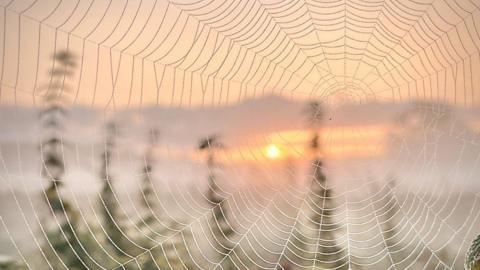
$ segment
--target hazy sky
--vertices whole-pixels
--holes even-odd
[[[188,218],[205,213],[207,208],[197,203],[213,180],[208,177],[203,155],[198,150],[198,139],[217,133],[226,147],[217,153],[221,189],[227,187],[228,199],[242,212],[238,224],[244,220],[244,209],[253,214],[246,235],[257,225],[262,237],[244,238],[250,247],[250,238],[284,249],[268,255],[284,254],[298,220],[303,222],[304,208],[311,207],[301,184],[312,182],[312,168],[317,171],[309,145],[313,134],[305,120],[305,100],[317,99],[327,104],[320,133],[322,167],[340,210],[345,216],[341,242],[346,242],[348,258],[367,258],[363,231],[369,237],[375,228],[361,220],[375,221],[382,236],[384,222],[379,220],[375,204],[376,183],[389,186],[386,192],[403,201],[400,226],[411,234],[423,241],[411,242],[422,254],[411,251],[410,258],[421,261],[423,256],[443,252],[433,241],[439,241],[457,257],[445,267],[458,269],[467,244],[479,230],[478,212],[480,145],[480,0],[110,0],[0,0],[0,183],[0,253],[10,254],[12,239],[30,253],[34,237],[27,219],[37,218],[37,202],[47,182],[41,176],[43,157],[39,145],[49,134],[38,117],[43,98],[51,82],[48,73],[58,65],[51,57],[66,49],[76,56],[77,65],[65,85],[66,99],[72,106],[62,134],[62,157],[66,163],[65,191],[81,209],[94,208],[87,195],[93,199],[100,190],[99,174],[112,173],[119,195],[138,193],[141,179],[149,178],[161,190],[159,202],[166,209],[187,213]],[[112,169],[101,167],[102,154],[106,149],[104,123],[113,117],[119,126],[119,134],[112,155]],[[161,136],[157,147],[150,149],[146,137],[151,128],[159,128]],[[152,176],[143,170],[150,150],[155,158]],[[398,189],[385,182],[391,175],[397,178]],[[287,235],[286,219],[294,222]],[[284,247],[278,246],[277,239],[287,239]],[[279,153],[268,157],[269,146]],[[203,228],[192,221],[187,227]],[[362,247],[357,257],[354,246]],[[289,218],[290,207],[296,215]],[[272,188],[256,189],[265,184]],[[272,200],[278,194],[280,203]]]
[[[284,2],[260,0],[203,2],[150,0],[119,1],[99,0],[93,1],[0,0],[1,43],[1,81],[0,104],[40,104],[42,90],[48,82],[48,71],[52,66],[51,56],[57,50],[67,48],[77,55],[79,64],[69,84],[72,90],[69,98],[72,103],[107,108],[161,104],[174,106],[219,105],[273,92],[298,99],[314,97],[330,102],[346,101],[361,102],[372,100],[399,102],[415,99],[425,99],[451,103],[468,107],[479,104],[480,66],[479,5],[477,1],[461,0],[430,0],[373,2],[361,8],[355,1],[337,2]]]

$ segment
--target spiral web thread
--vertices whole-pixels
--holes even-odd
[[[68,105],[84,105],[112,110],[158,105],[189,107],[226,105],[252,97],[275,94],[301,99],[313,99],[328,102],[339,93],[358,103],[374,100],[396,103],[418,100],[451,104],[466,108],[478,106],[479,77],[474,75],[480,70],[480,4],[475,1],[409,1],[362,1],[358,0],[324,1],[305,0],[291,1],[154,1],[12,1],[2,1],[3,38],[0,101],[3,105],[41,105],[44,70],[55,65],[50,55],[65,49],[78,56],[77,70],[70,86]],[[327,179],[323,189],[333,189],[332,204],[325,208],[325,197],[321,197],[322,205],[312,205],[311,185],[313,172],[309,168],[304,186],[293,185],[285,189],[264,185],[245,185],[225,190],[220,183],[216,188],[222,202],[229,210],[227,223],[232,226],[234,238],[225,240],[214,237],[207,241],[213,227],[208,221],[215,211],[215,205],[205,204],[204,177],[199,175],[191,188],[175,182],[166,185],[167,193],[183,195],[173,196],[173,205],[186,215],[182,220],[173,216],[161,217],[152,209],[155,228],[142,229],[140,225],[130,226],[135,234],[142,234],[154,244],[147,247],[135,242],[136,254],[123,253],[127,260],[117,261],[114,268],[142,268],[142,261],[156,252],[174,252],[181,265],[183,258],[198,268],[221,268],[224,260],[230,260],[234,268],[246,269],[307,268],[322,267],[322,261],[315,258],[315,250],[324,246],[322,224],[312,225],[309,215],[316,207],[331,211],[336,225],[335,242],[339,249],[340,269],[457,269],[463,265],[464,250],[478,225],[478,194],[463,187],[456,193],[443,182],[419,182],[401,194],[392,182],[360,177],[355,185],[340,191]],[[423,151],[400,144],[399,153],[411,153],[410,159],[425,162],[415,170],[424,177],[433,168],[436,156],[423,158]],[[80,208],[80,222],[87,224],[91,214],[100,220],[93,196],[86,203],[72,196],[73,206]],[[450,219],[460,208],[459,203],[465,194],[474,196],[468,216],[460,225],[451,226]],[[134,202],[135,196],[127,193],[127,200],[133,208],[133,215],[120,204],[119,211],[124,214],[128,224],[133,224],[142,211]],[[0,216],[4,228],[28,268],[35,268],[11,235],[4,218]],[[465,148],[478,148],[478,143],[459,134],[454,138]],[[151,197],[160,209],[170,209],[156,190]],[[3,179],[16,200],[20,213],[24,213],[10,181]],[[441,105],[423,107],[425,114],[441,112]],[[358,137],[367,136],[360,127],[344,131]],[[225,183],[221,167],[211,168],[221,183]],[[154,183],[148,169],[135,176]],[[233,168],[229,181],[245,181]],[[219,242],[231,244],[227,251],[215,250]],[[454,176],[462,159],[460,155],[450,171]],[[7,156],[1,154],[3,169],[8,176]],[[110,268],[91,256],[96,268]],[[185,258],[174,242],[184,246],[189,257]],[[262,169],[268,179],[275,179],[275,172]],[[446,198],[440,198],[427,191],[444,191]],[[453,244],[457,247],[447,257],[443,252]],[[328,148],[330,134],[326,133],[322,147]],[[220,149],[218,154],[228,163],[230,157]],[[36,229],[29,227],[31,237],[36,240]],[[398,163],[398,167],[409,171],[408,164]],[[212,252],[203,254],[205,242]],[[151,157],[146,154],[142,157],[146,165]],[[36,249],[40,250],[41,242],[34,240]],[[472,169],[468,182],[475,181]],[[446,234],[447,238],[439,243],[440,236]],[[96,235],[88,225],[87,233]],[[427,130],[436,130],[434,122]],[[174,261],[165,263],[174,269]],[[18,165],[23,158],[18,151]],[[113,153],[113,163],[120,153]],[[36,209],[30,198],[29,207]],[[480,157],[477,150],[475,165]],[[425,137],[425,145],[432,143]],[[98,242],[99,249],[106,243]],[[137,190],[143,189],[138,181]]]

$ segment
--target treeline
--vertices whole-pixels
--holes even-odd
[[[68,117],[68,110],[65,102],[70,92],[68,82],[77,64],[74,56],[67,51],[61,51],[54,55],[54,64],[50,72],[51,80],[45,90],[44,103],[40,118],[45,135],[40,145],[43,169],[42,176],[47,182],[42,194],[50,215],[41,226],[41,259],[46,269],[208,269],[194,257],[209,253],[215,255],[214,259],[204,257],[217,269],[254,269],[260,266],[248,257],[243,250],[239,250],[239,236],[229,211],[228,198],[218,182],[217,174],[220,167],[216,157],[217,152],[224,147],[218,136],[213,135],[199,140],[198,150],[205,153],[208,187],[204,195],[211,210],[208,217],[210,251],[198,250],[198,244],[192,229],[183,223],[172,219],[168,220],[157,215],[159,198],[152,184],[152,174],[155,170],[155,149],[159,134],[158,130],[149,130],[148,143],[144,155],[143,167],[138,169],[142,172],[141,188],[137,191],[140,205],[137,221],[125,215],[116,192],[116,181],[111,170],[112,155],[115,151],[118,129],[114,121],[106,124],[104,149],[97,155],[101,164],[98,176],[101,186],[97,203],[99,223],[93,224],[81,212],[61,191],[64,185],[65,163],[63,156],[64,138],[62,133]],[[308,147],[311,166],[311,179],[305,204],[304,226],[295,224],[285,246],[273,268],[280,269],[361,269],[364,264],[350,252],[338,235],[341,226],[336,220],[339,209],[334,200],[334,192],[323,170],[323,166],[320,132],[323,116],[322,105],[318,102],[310,102],[305,113],[311,136]],[[389,255],[384,258],[383,266],[401,269],[410,267],[419,259],[428,270],[430,265],[441,265],[441,260],[423,244],[417,245],[415,250],[410,250],[404,245],[395,220],[401,214],[398,202],[391,195],[395,185],[393,180],[372,196],[373,214],[379,225],[382,242],[381,249]],[[317,235],[309,236],[309,231],[316,231]]]
[[[118,128],[114,121],[106,124],[104,150],[98,155],[101,166],[97,176],[101,182],[101,189],[98,202],[100,226],[88,221],[66,196],[61,195],[64,184],[65,164],[63,156],[65,142],[62,132],[67,121],[68,110],[65,102],[70,92],[68,82],[76,65],[75,57],[69,51],[61,51],[54,55],[54,63],[50,73],[51,79],[44,95],[44,105],[39,117],[45,134],[40,146],[43,178],[48,182],[43,191],[44,200],[50,215],[41,225],[42,247],[40,253],[45,266],[52,269],[197,269],[202,268],[192,257],[191,249],[194,245],[191,230],[176,220],[162,220],[156,214],[159,199],[152,184],[152,174],[155,162],[154,151],[158,137],[158,130],[151,130],[149,137],[149,144],[144,155],[144,165],[141,169],[143,177],[139,197],[141,208],[139,218],[132,223],[131,217],[126,216],[115,190],[116,182],[111,171],[112,154],[115,150]],[[205,197],[211,207],[211,215],[208,222],[213,240],[212,248],[218,255],[218,265],[224,269],[233,269],[229,254],[234,246],[233,240],[235,232],[228,220],[228,211],[225,206],[225,197],[216,180],[216,171],[218,167],[215,157],[215,152],[223,147],[215,135],[199,140],[198,149],[206,154],[206,165],[209,173],[207,177],[208,187]]]

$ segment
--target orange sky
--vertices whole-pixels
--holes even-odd
[[[324,155],[330,158],[338,158],[373,157],[382,155],[385,150],[386,137],[389,131],[389,126],[372,125],[370,126],[349,126],[324,128],[321,133],[323,143],[322,150]],[[286,130],[258,138],[251,138],[244,143],[245,145],[238,148],[229,150],[229,155],[232,159],[251,160],[263,160],[268,159],[265,147],[271,144],[278,146],[280,150],[280,159],[291,158],[303,158],[308,155],[308,150],[306,146],[311,137],[311,132],[304,130]]]
[[[16,0],[4,8],[6,24],[0,29],[6,45],[0,49],[2,59],[0,105],[14,104],[33,105],[41,101],[41,90],[48,82],[48,71],[52,66],[51,56],[57,50],[67,48],[77,55],[79,65],[69,83],[72,92],[69,97],[71,103],[110,109],[160,104],[171,106],[216,106],[273,93],[298,99],[316,98],[326,100],[401,102],[420,99],[440,101],[469,107],[479,105],[480,76],[474,76],[480,69],[478,26],[480,22],[477,8],[467,1],[462,1],[450,6],[439,0],[427,5],[411,1],[418,13],[403,17],[401,13],[389,12],[389,18],[378,8],[363,10],[348,6],[328,5],[311,17],[305,18],[305,7],[299,4],[292,5],[289,10],[278,13],[274,7],[266,13],[269,20],[258,20],[253,12],[269,1],[236,1],[237,8],[230,10],[228,1],[218,0],[210,1],[203,7],[187,1],[112,1],[95,1],[94,7],[89,7],[89,1],[66,0],[59,6],[53,1]],[[336,16],[340,12],[350,14],[346,19]],[[423,23],[436,26],[424,27]]]
[[[305,159],[308,155],[308,150],[306,147],[311,137],[311,132],[304,130],[285,130],[260,137],[249,138],[242,140],[241,144],[221,150],[217,153],[217,157],[224,163],[235,162],[272,162],[283,161],[287,159]],[[335,127],[322,129],[322,155],[331,159],[380,157],[385,153],[386,141],[390,126],[384,125],[369,125],[367,126],[353,126]],[[182,150],[169,149],[162,153],[170,158],[201,160],[204,158],[198,151],[186,152]],[[268,156],[268,147],[273,145],[279,149],[279,156],[274,158]]]

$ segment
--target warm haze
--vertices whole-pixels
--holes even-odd
[[[329,270],[477,269],[480,264],[480,31],[480,2],[474,0],[21,0],[0,0],[0,270],[49,269],[198,270],[202,269]]]

